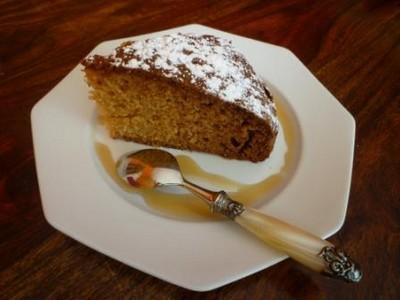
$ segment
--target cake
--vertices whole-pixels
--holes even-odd
[[[153,146],[160,146],[211,153],[231,159],[248,160],[255,162],[265,160],[271,153],[278,131],[278,124],[275,107],[271,94],[246,60],[232,45],[230,41],[215,36],[177,33],[149,39],[125,42],[108,55],[90,55],[82,61],[87,82],[91,89],[91,97],[97,104],[102,119],[112,138],[128,140]]]

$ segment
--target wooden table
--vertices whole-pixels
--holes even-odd
[[[399,39],[400,35],[399,5],[394,2],[341,0],[321,1],[150,1],[21,1],[3,0],[0,4],[0,299],[78,299],[82,298],[105,299],[131,298],[136,299],[336,299],[400,299],[400,175],[400,75]],[[82,57],[101,41],[146,33],[190,23],[197,23],[286,47],[293,51],[354,116],[357,123],[356,145],[352,186],[346,221],[343,228],[329,240],[341,245],[355,256],[362,266],[365,274],[361,284],[352,285],[334,281],[312,273],[289,259],[257,274],[213,291],[204,293],[192,292],[167,283],[124,265],[92,250],[67,237],[49,226],[43,216],[35,171],[30,124],[30,111],[34,104],[50,90],[79,62]]]

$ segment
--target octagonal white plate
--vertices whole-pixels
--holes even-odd
[[[107,181],[93,151],[93,142],[103,136],[95,118],[95,107],[88,99],[88,89],[84,81],[81,66],[77,66],[32,109],[32,125],[36,163],[44,214],[49,223],[60,231],[94,249],[133,267],[172,283],[193,290],[204,291],[216,288],[256,272],[283,260],[286,256],[272,250],[230,222],[191,222],[162,217],[136,204],[138,196],[132,194],[132,202]],[[350,185],[355,131],[355,123],[353,118],[328,91],[291,52],[284,48],[234,35],[199,25],[189,25],[160,32],[130,38],[142,39],[174,32],[189,32],[211,34],[229,39],[247,58],[260,76],[266,79],[291,111],[297,127],[298,141],[295,151],[297,155],[296,166],[280,191],[274,194],[272,200],[263,202],[259,209],[326,238],[335,233],[344,223]],[[250,181],[260,176],[260,165],[225,160],[204,154],[185,152],[206,169],[211,168],[213,172],[225,173],[216,166],[225,167],[234,166],[229,170],[230,178]],[[103,42],[92,53],[106,53],[126,39]],[[285,146],[280,145],[273,159],[264,163],[267,168],[280,158]],[[116,141],[111,149],[126,149]],[[255,176],[241,176],[249,172]]]

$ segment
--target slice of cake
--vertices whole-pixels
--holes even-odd
[[[92,87],[91,96],[98,105],[102,118],[112,137],[151,145],[193,150],[216,154],[227,158],[254,161],[261,161],[267,158],[272,150],[278,130],[278,124],[275,107],[270,94],[244,57],[234,49],[229,41],[208,35],[183,34],[179,33],[141,41],[133,41],[124,43],[108,56],[92,55],[82,61],[88,84]]]

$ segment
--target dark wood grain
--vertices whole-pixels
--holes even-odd
[[[0,299],[78,299],[82,298],[103,299],[300,299],[400,299],[400,291],[400,57],[399,53],[400,23],[400,10],[397,1],[358,1],[350,0],[310,1],[306,0],[264,1],[78,1],[67,0],[47,1],[25,1],[3,0],[0,4]],[[341,245],[356,257],[364,268],[365,276],[359,285],[349,285],[323,278],[288,260],[273,267],[214,291],[203,293],[192,292],[164,282],[106,257],[72,240],[50,227],[45,221],[41,207],[34,162],[30,123],[30,111],[34,104],[71,70],[91,49],[101,41],[151,32],[190,23],[199,23],[234,33],[283,46],[292,50],[355,117],[357,124],[357,135],[352,186],[345,226],[330,240]]]

